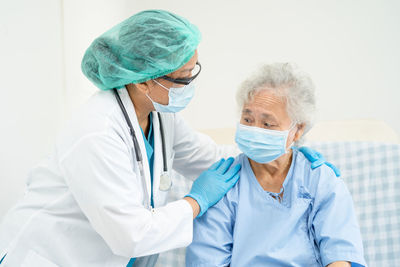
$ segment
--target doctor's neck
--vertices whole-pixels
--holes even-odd
[[[140,126],[145,134],[147,136],[149,128],[149,115],[154,109],[153,105],[152,104],[146,96],[146,95],[136,88],[134,84],[129,84],[125,86],[127,90],[131,100],[134,106],[136,115]]]

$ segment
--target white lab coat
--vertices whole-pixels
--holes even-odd
[[[23,200],[7,213],[0,228],[0,259],[7,254],[1,266],[29,266],[33,267],[76,266],[126,266],[130,258],[145,256],[188,245],[192,239],[192,208],[184,199],[167,203],[168,192],[159,191],[160,175],[163,168],[161,141],[157,113],[153,112],[154,146],[154,199],[155,209],[151,210],[144,207],[150,202],[149,195],[145,196],[143,187],[147,187],[147,191],[151,193],[150,173],[145,146],[134,108],[126,89],[120,89],[119,93],[135,130],[143,159],[145,179],[140,177],[129,129],[112,91],[101,91],[92,96],[57,142],[54,153],[31,172],[27,180],[27,191]],[[232,149],[219,147],[209,138],[191,130],[178,114],[162,114],[165,136],[167,158],[169,171],[172,167],[178,172],[187,177],[194,179],[204,170],[221,157],[233,153]]]

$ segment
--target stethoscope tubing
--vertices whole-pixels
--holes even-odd
[[[118,90],[114,88],[113,91],[120,107],[124,117],[130,130],[130,132],[133,142],[134,150],[135,148],[136,159],[138,162],[142,162],[142,156],[139,145],[137,140],[136,135],[130,120],[127,112],[117,91]]]
[[[135,132],[128,114],[124,106],[116,88],[114,88],[113,91],[121,110],[129,128],[133,143],[133,144],[135,151],[136,156],[136,160],[143,169],[143,165],[142,160],[143,160],[140,148],[137,139]],[[165,136],[162,119],[161,120],[161,115],[158,111],[157,114],[160,127],[160,131],[162,147],[163,167],[163,173],[168,173],[167,161],[165,142]]]

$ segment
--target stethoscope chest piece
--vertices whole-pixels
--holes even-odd
[[[164,191],[169,191],[172,185],[172,181],[168,173],[167,172],[163,172],[160,177],[160,181],[159,190]]]

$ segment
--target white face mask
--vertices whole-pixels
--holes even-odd
[[[163,85],[154,79],[155,84],[156,83],[168,91],[169,102],[167,106],[156,102],[151,99],[146,93],[146,95],[150,100],[153,104],[156,111],[160,112],[175,113],[180,111],[184,109],[189,103],[193,97],[195,88],[193,83],[191,83],[182,87],[174,87],[168,88]]]

